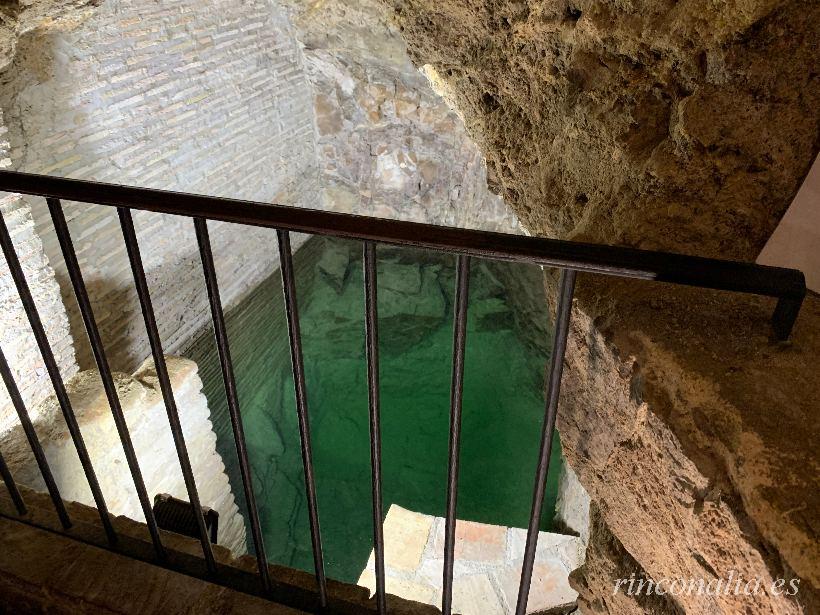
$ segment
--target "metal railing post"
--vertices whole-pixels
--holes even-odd
[[[450,615],[452,607],[452,593],[457,505],[463,387],[464,363],[466,340],[467,313],[469,293],[470,256],[459,255],[457,264],[456,293],[454,309],[452,378],[449,453],[443,573],[442,611],[443,615]]]
[[[370,431],[370,444],[374,548],[374,567],[376,583],[376,600],[379,614],[384,615],[387,611],[385,589],[385,565],[384,550],[382,486],[379,366],[377,276],[376,245],[366,241],[363,246],[363,258],[365,301],[365,323]]]
[[[547,388],[545,416],[543,425],[531,512],[528,529],[515,615],[526,615],[527,605],[537,545],[540,521],[547,479],[559,398],[562,373],[570,320],[576,272],[565,268],[561,273],[559,301],[557,305],[554,337]]]
[[[208,573],[214,575],[218,572],[203,514],[200,500],[191,464],[167,367],[144,269],[131,213],[127,208],[118,208],[119,219],[148,337],[160,387],[174,443],[186,488],[196,520],[200,541]]]
[[[0,348],[0,374],[5,385],[39,469],[54,507],[63,529],[69,529],[72,525],[71,521],[36,432],[27,411],[21,395],[12,374],[4,353]]]
[[[117,545],[117,536],[110,519],[107,506],[81,432],[48,338],[4,219],[0,214],[0,246],[5,257],[48,373],[59,405],[88,483],[110,546]]]
[[[262,589],[266,593],[271,590],[271,582],[259,516],[252,481],[252,477],[245,438],[228,339],[224,318],[206,220],[202,218],[195,218],[194,222],[213,322],[214,330],[235,444],[239,462],[243,488],[251,524],[252,535]]]
[[[291,359],[300,436],[301,449],[303,464],[315,574],[321,606],[327,606],[327,592],[315,481],[312,453],[306,388],[295,281],[289,232],[277,230],[277,235],[286,315],[289,333]]]
[[[14,505],[20,516],[23,516],[27,514],[27,510],[26,505],[1,452],[0,454],[0,475],[8,491]]]
[[[164,561],[166,554],[160,538],[159,531],[130,434],[96,322],[61,204],[58,199],[48,198],[47,203],[69,275],[103,385],[104,390],[122,446],[153,545],[158,558]]]

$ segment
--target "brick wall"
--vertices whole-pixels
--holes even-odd
[[[17,195],[6,195],[0,199],[0,210],[15,244],[29,285],[62,375],[65,379],[78,371],[67,317],[53,271],[44,255],[41,242],[35,231],[30,210]],[[37,403],[52,393],[51,384],[28,321],[4,257],[0,253],[0,342],[23,398],[29,408],[33,409]],[[0,435],[18,421],[5,386],[0,385]],[[36,413],[32,411],[32,418],[36,419]]]
[[[78,371],[68,320],[54,272],[45,256],[41,240],[36,232],[30,209],[18,195],[0,193],[0,211],[14,243],[36,305],[40,314],[62,376],[67,379]],[[49,378],[4,256],[0,251],[0,343],[23,399],[29,409],[33,420],[37,419],[37,404],[53,392]],[[0,437],[19,421],[5,387],[0,385]],[[6,132],[0,111],[0,168],[8,167]]]
[[[14,168],[30,172],[308,206],[317,189],[312,98],[302,65],[301,53],[288,22],[275,3],[258,0],[240,3],[224,0],[201,3],[190,0],[106,2],[74,30],[31,34],[20,40],[16,59],[3,75],[0,102],[6,116]],[[67,203],[66,212],[102,333],[115,369],[133,370],[149,353],[115,212],[103,207]],[[193,227],[189,220],[139,212],[135,220],[166,352],[177,352],[210,321]],[[276,267],[276,243],[272,232],[212,223],[211,235],[225,307],[235,304]],[[39,199],[29,200],[37,228],[64,295],[81,366],[93,365],[45,204]]]

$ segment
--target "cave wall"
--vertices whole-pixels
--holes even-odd
[[[533,234],[753,261],[787,208],[817,154],[820,90],[817,77],[820,4],[789,0],[713,2],[699,1],[471,1],[385,0],[417,66],[423,66],[462,116],[470,133],[487,156],[490,181]],[[558,425],[567,460],[592,498],[595,517],[586,567],[576,578],[583,612],[645,612],[654,608],[613,596],[615,579],[637,571],[651,578],[726,578],[731,570],[768,582],[779,577],[799,579],[799,595],[679,596],[658,611],[702,613],[809,613],[817,610],[818,510],[817,410],[820,388],[814,367],[820,347],[820,300],[809,295],[789,343],[775,343],[768,328],[773,300],[633,281],[621,281],[581,274],[578,281]],[[545,284],[554,291],[557,280],[548,272]]]
[[[820,89],[816,75],[818,3],[795,0],[740,0],[729,2],[642,0],[630,2],[578,0],[433,2],[429,0],[387,0],[417,65],[431,65],[450,92],[471,133],[487,156],[492,181],[533,233],[708,255],[753,259],[771,234],[812,162],[818,145],[818,104]]]

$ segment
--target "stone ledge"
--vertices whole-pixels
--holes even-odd
[[[214,544],[214,554],[219,567],[219,575],[245,584],[246,593],[212,583],[192,575],[204,575],[204,564],[198,540],[163,531],[161,533],[171,567],[193,571],[191,575],[169,570],[150,563],[154,558],[146,526],[125,517],[111,517],[120,541],[119,548],[125,555],[103,548],[105,540],[96,509],[73,502],[65,503],[74,526],[63,534],[47,495],[19,486],[29,511],[25,517],[18,518],[5,491],[0,496],[0,603],[27,612],[77,613],[82,612],[112,612],[143,615],[154,613],[270,613],[287,615],[310,612],[315,599],[315,582],[313,576],[305,572],[269,564],[269,570],[274,584],[303,607],[292,608],[271,602],[253,594],[257,590],[255,558],[247,555],[234,557],[228,549]],[[351,615],[375,611],[375,603],[364,588],[328,580],[328,591],[332,612]],[[399,615],[434,615],[438,609],[390,595],[390,612]]]

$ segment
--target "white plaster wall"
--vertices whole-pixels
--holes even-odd
[[[168,357],[167,362],[185,439],[202,504],[219,511],[218,542],[238,553],[246,552],[244,520],[236,505],[221,458],[216,451],[216,436],[212,429],[207,402],[195,363],[184,359]],[[118,392],[149,496],[164,492],[189,502],[153,364],[148,360],[132,377],[118,372],[115,377]],[[145,521],[108,404],[97,372],[85,370],[67,381],[67,388],[109,511],[139,521]],[[94,502],[77,455],[55,399],[52,395],[37,407],[35,426],[40,434],[45,453],[63,498],[94,506]],[[45,485],[19,426],[3,440],[4,454],[16,478],[21,483],[45,492]]]
[[[756,261],[761,264],[795,268],[805,273],[807,286],[810,290],[820,293],[820,157],[814,163],[798,193],[773,234]]]
[[[29,35],[20,40],[16,59],[2,77],[0,101],[9,126],[13,167],[23,171],[306,206],[317,193],[312,98],[302,65],[301,52],[287,20],[275,2],[264,0],[195,2],[191,0],[107,0],[73,31]],[[149,353],[115,211],[102,207],[67,203],[66,213],[111,363],[117,369],[132,371]],[[166,352],[177,352],[210,321],[192,222],[138,211],[135,220]],[[271,231],[211,223],[211,235],[225,307],[233,305],[274,270],[276,262],[275,236]],[[81,366],[93,365],[45,204],[39,198],[30,200],[37,228],[64,293]]]

